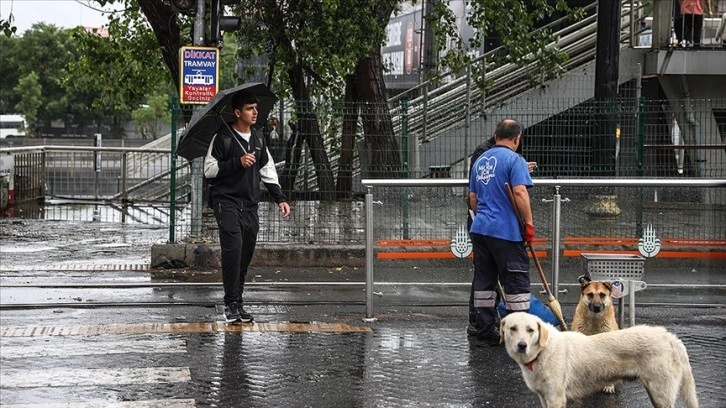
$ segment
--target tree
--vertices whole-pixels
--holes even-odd
[[[367,149],[377,167],[371,169],[377,176],[394,177],[400,173],[399,146],[391,127],[379,48],[384,39],[385,27],[393,10],[400,2],[396,0],[333,0],[317,1],[295,0],[240,0],[235,10],[244,22],[238,33],[239,38],[238,59],[247,60],[259,56],[268,56],[268,82],[281,97],[291,96],[295,102],[294,120],[297,130],[291,144],[307,143],[313,159],[318,189],[329,194],[336,188],[323,134],[344,134],[341,145],[341,174],[348,180],[338,180],[338,191],[350,188],[351,164],[359,127],[352,122],[361,120]],[[500,35],[506,51],[492,58],[501,62],[537,63],[550,72],[567,56],[544,46],[551,38],[551,31],[543,29],[531,34],[538,21],[554,14],[569,12],[565,0],[557,0],[552,4],[546,0],[475,0],[470,2],[469,23],[479,30],[469,44],[464,44],[456,30],[452,14],[443,1],[427,0],[433,3],[432,14],[428,17],[437,33],[437,52],[449,45],[445,40],[452,39],[446,55],[440,61],[440,66],[459,71],[472,62],[467,50],[481,43],[484,33],[495,31]],[[141,21],[141,12],[160,46],[162,58],[177,88],[179,84],[178,52],[190,22],[187,17],[174,14],[169,3],[162,0],[95,0],[100,4],[123,2],[136,21]],[[322,130],[316,110],[322,99],[331,103],[346,103],[343,131],[327,132]],[[281,180],[286,191],[292,189],[297,172],[296,163],[288,160]],[[475,64],[473,72],[481,74],[484,67]]]
[[[6,37],[11,37],[17,30],[17,29],[13,24],[14,17],[11,13],[6,21],[6,19],[4,19],[0,18],[0,29]]]
[[[169,104],[169,95],[158,92],[149,96],[145,105],[142,105],[131,113],[132,119],[142,130],[142,136],[149,135],[154,140],[161,135],[161,131],[171,120],[171,114]]]
[[[42,90],[38,76],[33,70],[30,73],[21,78],[14,90],[17,94],[21,95],[20,101],[15,105],[15,111],[25,116],[28,127],[28,129],[24,129],[29,136],[34,136],[38,123],[38,112],[43,103],[41,98]]]
[[[100,114],[109,114],[115,111],[130,111],[141,103],[147,96],[148,90],[155,89],[158,84],[173,84],[169,71],[160,58],[156,37],[142,17],[138,7],[133,7],[133,1],[129,1],[123,14],[113,14],[109,17],[108,36],[103,36],[96,32],[90,32],[80,29],[74,30],[73,37],[77,43],[79,57],[70,63],[64,82],[66,88],[79,92],[92,89],[96,94],[91,105],[92,109]]]
[[[471,66],[474,76],[481,88],[486,88],[484,74],[487,68],[484,64],[474,64],[474,57],[468,50],[480,48],[486,36],[494,33],[501,41],[502,50],[489,58],[486,65],[495,66],[507,63],[512,63],[522,66],[533,64],[539,67],[539,75],[531,79],[540,82],[560,73],[559,66],[567,60],[567,55],[558,49],[548,46],[554,39],[552,30],[543,26],[555,16],[567,16],[574,20],[582,18],[582,9],[569,7],[567,0],[473,0],[468,2],[467,22],[476,30],[474,35],[467,43],[462,39],[455,22],[456,17],[445,2],[436,0],[423,0],[430,1],[433,7],[430,16],[426,16],[426,22],[431,24],[436,40],[435,47],[437,54],[447,48],[447,52],[438,62],[440,68],[448,69],[455,73],[461,73],[467,65]]]
[[[74,96],[68,93],[61,85],[68,63],[75,58],[70,30],[60,29],[52,25],[42,24],[35,24],[20,37],[0,37],[0,45],[3,55],[3,63],[0,68],[0,109],[11,112],[20,101],[22,94],[15,91],[23,74],[33,72],[37,75],[38,83],[43,92],[41,98],[43,109],[38,112],[38,122],[45,122],[55,119],[65,119],[68,112],[72,111],[71,106]],[[83,101],[82,105],[89,102]]]
[[[306,142],[313,158],[317,179],[318,189],[326,194],[324,198],[334,198],[334,179],[325,147],[325,141],[316,113],[315,99],[322,98],[333,104],[342,103],[346,80],[357,70],[374,60],[369,59],[383,41],[385,24],[398,1],[390,0],[365,1],[345,0],[313,2],[299,0],[281,3],[273,0],[243,1],[237,10],[246,16],[239,37],[244,46],[239,54],[243,60],[258,55],[268,55],[270,65],[270,82],[276,85],[279,93],[292,96],[295,102],[296,138],[292,144]],[[381,168],[399,168],[398,145],[391,128],[379,125],[390,121],[382,75],[382,64],[372,65],[380,72],[361,79],[370,81],[361,83],[354,94],[345,93],[347,122],[340,166],[338,192],[350,191],[350,174],[357,127],[350,123],[359,117],[358,106],[365,105],[363,118],[367,149],[378,152],[381,145],[388,152],[382,156]],[[297,169],[295,161],[286,160],[286,166],[281,180],[285,189],[291,189]],[[367,99],[357,99],[360,95]]]

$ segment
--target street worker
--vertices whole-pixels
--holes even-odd
[[[530,307],[530,292],[529,261],[525,243],[531,243],[534,237],[534,228],[528,189],[533,186],[527,163],[516,151],[521,144],[522,128],[516,120],[505,119],[498,123],[494,134],[495,144],[475,160],[470,176],[469,191],[469,205],[475,215],[470,231],[473,247],[474,258],[473,303],[476,310],[476,338],[486,344],[497,345],[500,341],[500,334],[497,326],[496,295],[497,281],[501,282],[504,290],[504,301],[508,312],[527,312]],[[524,227],[520,229],[520,217]],[[510,187],[514,202],[510,196]]]
[[[255,249],[259,228],[258,205],[261,194],[261,180],[277,204],[283,218],[288,217],[291,210],[279,183],[274,161],[261,134],[251,127],[256,123],[258,100],[253,94],[243,91],[232,96],[231,102],[236,119],[231,126],[222,126],[212,140],[204,161],[204,175],[209,181],[209,201],[219,227],[219,234],[225,307],[224,314],[227,323],[252,322],[254,317],[243,308],[243,294],[246,275]]]
[[[475,148],[469,159],[469,177],[472,173],[473,165],[479,156],[496,144],[495,136],[493,135]],[[477,312],[473,302],[474,296],[474,291],[473,280],[472,283],[469,302],[469,323],[467,327],[467,336],[476,336],[476,324]],[[471,231],[471,227],[473,220],[472,214],[475,214],[476,209],[469,206],[469,199],[467,194],[466,200],[467,208],[467,231]],[[529,172],[532,173],[537,167],[537,163],[533,161],[531,162],[527,162]],[[515,152],[518,154],[522,155],[522,143],[520,143]],[[497,292],[497,305],[502,294]]]

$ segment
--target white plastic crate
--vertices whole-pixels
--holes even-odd
[[[644,268],[645,258],[638,255],[620,254],[608,254],[582,253],[582,273],[594,280],[612,280],[616,279],[629,280],[642,280],[644,273]]]

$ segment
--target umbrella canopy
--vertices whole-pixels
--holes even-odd
[[[181,135],[177,149],[177,154],[189,160],[206,155],[209,144],[219,128],[227,123],[231,124],[236,119],[234,109],[231,105],[232,97],[237,93],[244,91],[251,93],[259,100],[257,121],[254,128],[261,128],[266,122],[269,114],[277,100],[276,96],[264,83],[247,83],[239,86],[219,91],[208,104],[198,111],[194,113],[188,125]]]

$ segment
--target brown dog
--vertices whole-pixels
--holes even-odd
[[[583,275],[578,278],[581,285],[581,292],[579,301],[577,305],[572,324],[572,330],[588,335],[614,331],[619,329],[612,301],[612,283],[605,281],[592,281],[587,277]],[[603,390],[604,393],[611,394],[615,392],[615,388],[614,384],[609,384]]]
[[[580,332],[588,335],[617,330],[619,329],[617,321],[615,317],[615,311],[612,302],[612,283],[605,281],[591,281],[587,276],[582,276],[578,278],[581,285],[581,292],[579,301],[577,305],[572,324],[572,330]]]

